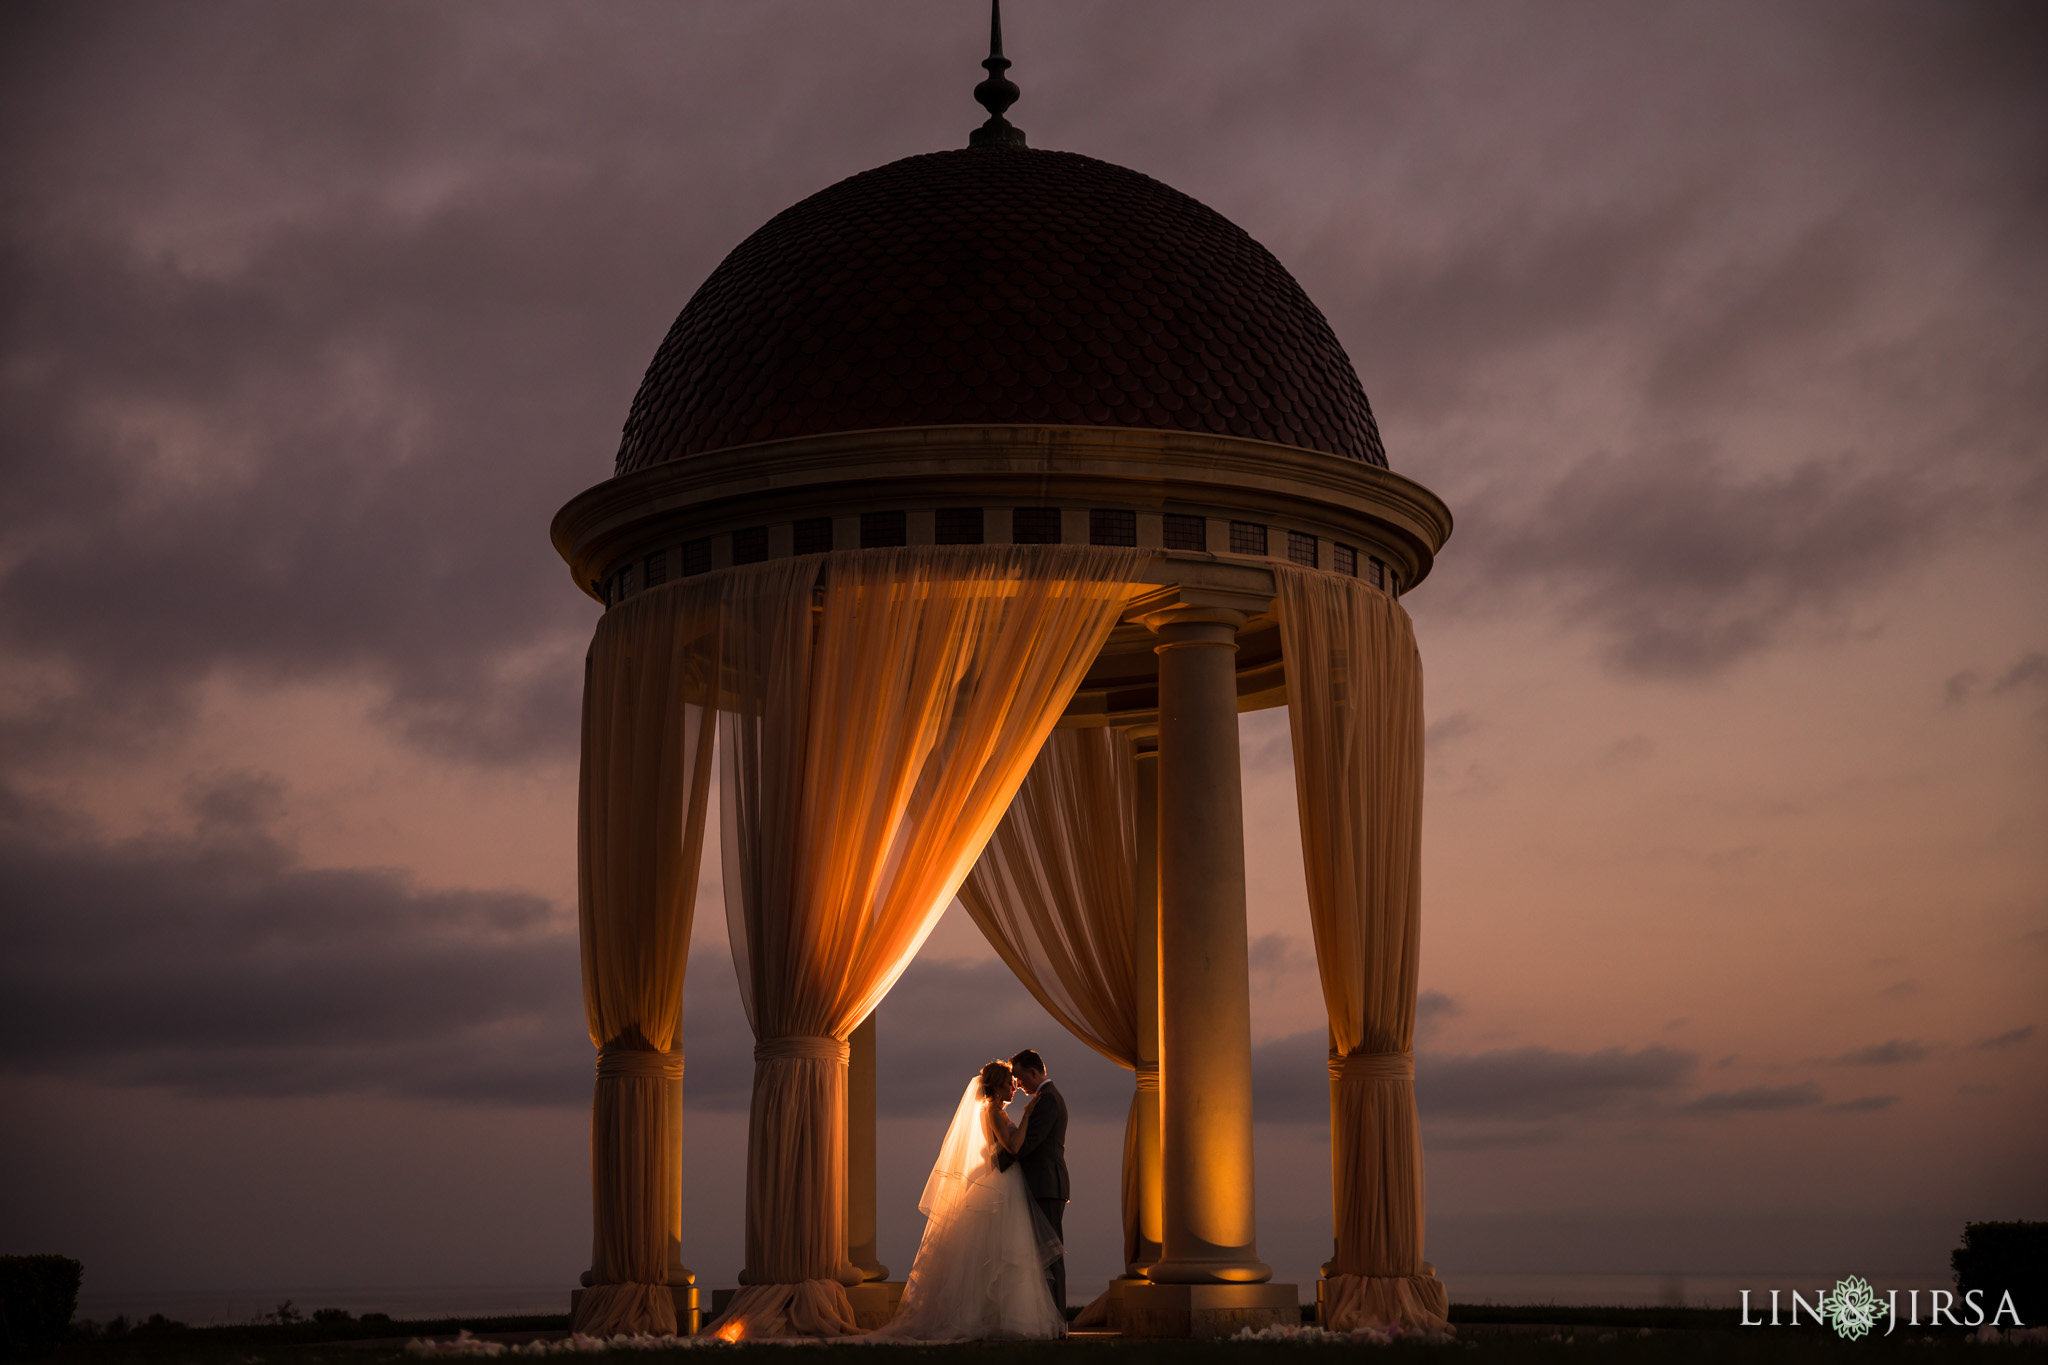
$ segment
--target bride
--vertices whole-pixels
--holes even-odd
[[[1066,1326],[1052,1299],[1046,1276],[1047,1265],[1063,1254],[1060,1242],[1031,1197],[1020,1167],[998,1172],[994,1159],[998,1149],[1015,1152],[1023,1137],[1024,1121],[1011,1125],[1003,1108],[1018,1088],[1009,1062],[991,1061],[967,1084],[918,1207],[928,1221],[896,1316],[869,1339],[944,1341],[998,1338],[1051,1338],[1061,1336]]]

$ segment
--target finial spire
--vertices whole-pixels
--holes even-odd
[[[1026,144],[1025,134],[1006,120],[1004,113],[1020,96],[1020,88],[1003,74],[1012,64],[1002,53],[1000,0],[991,0],[991,54],[981,64],[990,74],[974,88],[974,98],[991,114],[986,122],[970,134],[970,147],[1010,146],[1023,148]]]

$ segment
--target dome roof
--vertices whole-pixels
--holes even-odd
[[[1280,263],[1240,228],[1190,197],[1132,170],[1075,154],[1014,147],[979,147],[910,157],[843,180],[779,214],[737,246],[689,301],[655,355],[630,409],[615,467],[620,474],[691,455],[767,440],[852,431],[955,424],[1108,426],[1216,433],[1313,449],[1385,467],[1385,452],[1362,386],[1327,321]]]

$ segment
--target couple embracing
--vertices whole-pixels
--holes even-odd
[[[928,1221],[895,1318],[873,1338],[925,1341],[1060,1337],[1065,1333],[1064,1253],[1060,1233],[1070,1190],[1064,1150],[1068,1111],[1038,1052],[1026,1049],[1007,1061],[991,1061],[970,1081],[958,1105],[919,1204]],[[1020,1089],[1030,1097],[1014,1122],[1005,1109]]]

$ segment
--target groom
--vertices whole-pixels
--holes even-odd
[[[1069,1118],[1063,1097],[1048,1079],[1044,1062],[1035,1050],[1025,1049],[1011,1059],[1013,1074],[1020,1086],[1035,1099],[1018,1152],[998,1152],[997,1168],[1007,1171],[1012,1164],[1021,1165],[1027,1187],[1057,1235],[1063,1239],[1063,1212],[1070,1195],[1069,1175],[1064,1157],[1064,1142]],[[1066,1308],[1064,1256],[1047,1266],[1049,1288],[1055,1305],[1064,1315]]]

